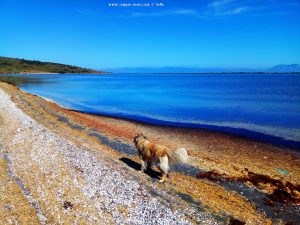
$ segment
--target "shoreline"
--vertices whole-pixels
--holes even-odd
[[[72,111],[89,115],[111,118],[148,125],[167,127],[172,127],[182,129],[188,129],[211,132],[215,132],[220,133],[226,135],[232,135],[233,137],[242,138],[252,141],[273,145],[278,147],[282,147],[297,151],[300,151],[300,140],[296,139],[299,137],[290,134],[286,132],[285,135],[291,136],[289,138],[285,138],[283,133],[273,133],[268,130],[273,128],[272,126],[266,127],[258,125],[253,124],[241,123],[234,123],[223,122],[219,124],[213,122],[209,122],[201,121],[204,123],[198,123],[179,121],[173,121],[165,119],[153,118],[143,116],[133,115],[123,115],[107,113],[97,113],[78,110],[67,107],[53,100],[46,97],[41,96],[34,94],[33,95],[45,99],[45,100],[58,105],[63,108]],[[7,83],[17,87],[17,88],[26,93],[32,94],[23,90],[13,83],[6,81],[0,81],[1,82]],[[245,128],[244,124],[253,128],[254,129]]]
[[[176,169],[164,187],[157,186],[153,177],[147,180],[147,175],[139,175],[139,179],[146,179],[146,183],[158,189],[177,190],[184,199],[192,199],[196,202],[200,202],[221,215],[231,215],[242,221],[254,222],[255,224],[266,223],[271,220],[280,218],[285,212],[281,210],[277,218],[271,218],[276,215],[268,211],[273,208],[256,201],[255,198],[248,200],[253,195],[264,195],[263,193],[272,193],[277,188],[268,183],[256,186],[258,192],[252,193],[251,189],[247,189],[246,186],[241,189],[237,186],[227,186],[226,179],[244,179],[248,172],[262,175],[274,180],[280,179],[285,183],[289,182],[295,186],[299,185],[300,175],[300,153],[292,150],[217,132],[143,124],[138,122],[122,120],[103,116],[90,115],[66,109],[39,97],[22,91],[18,88],[8,84],[0,83],[0,87],[6,91],[14,102],[28,115],[51,130],[62,136],[66,136],[71,140],[81,145],[93,146],[104,145],[109,146],[104,148],[108,155],[118,160],[135,173],[140,166],[132,142],[132,137],[134,133],[142,132],[153,141],[172,148],[179,147],[186,147],[189,151],[191,168],[197,169],[197,173],[203,171],[202,176],[208,171],[215,177],[200,179]],[[249,190],[249,196],[246,192],[241,194],[240,190]],[[132,149],[133,155],[125,153]],[[262,216],[261,211],[266,212],[267,216]],[[219,179],[218,175],[222,176],[220,182],[215,182]],[[193,185],[193,190],[189,189]]]
[[[70,108],[63,105],[49,98],[33,94],[33,95],[44,99],[49,102],[56,104],[61,107],[65,109],[70,111],[84,114],[94,116],[104,117],[114,119],[122,120],[130,122],[153,126],[162,127],[169,127],[181,129],[188,129],[198,131],[203,131],[220,133],[226,135],[230,135],[234,137],[241,138],[251,141],[257,142],[274,145],[276,147],[281,147],[286,148],[297,151],[300,151],[300,141],[293,140],[282,137],[269,134],[258,131],[236,126],[237,127],[232,127],[225,125],[209,124],[202,124],[190,123],[162,120],[139,116],[122,116],[110,114],[100,113],[87,112]],[[32,94],[23,90],[21,90],[25,93]],[[256,124],[252,126],[257,126]]]
[[[258,131],[236,126],[237,127],[232,127],[225,125],[221,125],[205,123],[201,124],[169,121],[139,116],[120,116],[118,115],[87,112],[66,107],[50,99],[44,97],[36,95],[60,106],[61,107],[71,111],[88,115],[94,116],[105,117],[115,119],[152,126],[171,128],[185,129],[197,131],[212,132],[218,133],[226,135],[230,135],[237,138],[242,138],[251,141],[269,144],[279,147],[287,148],[292,150],[299,151],[300,149],[300,141],[293,140],[282,137],[269,134]],[[252,126],[257,126],[256,124]]]
[[[12,86],[19,91],[29,96],[33,96],[37,98],[40,98],[44,100],[54,106],[54,108],[61,110],[65,112],[69,115],[75,116],[76,120],[83,116],[89,118],[106,119],[109,121],[114,121],[114,123],[119,123],[117,122],[123,123],[127,125],[132,124],[135,126],[150,127],[154,129],[159,129],[169,131],[173,131],[180,133],[190,132],[191,133],[198,133],[229,138],[232,142],[237,140],[247,143],[252,143],[253,146],[260,145],[268,147],[271,149],[276,149],[285,150],[290,152],[294,152],[300,155],[299,149],[292,148],[286,147],[288,146],[276,145],[276,144],[260,140],[254,139],[250,137],[241,136],[234,134],[229,133],[225,131],[205,129],[205,128],[184,127],[168,125],[169,124],[160,124],[148,122],[141,121],[133,119],[116,116],[101,114],[84,112],[66,107],[58,103],[51,99],[27,92],[21,89],[16,85],[4,82],[5,83]],[[265,134],[245,129],[246,130],[261,135],[265,135]]]

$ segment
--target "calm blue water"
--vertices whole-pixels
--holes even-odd
[[[115,74],[113,75],[30,75],[29,77],[42,79],[38,82],[32,82],[19,84],[23,90],[51,99],[68,108],[86,112],[121,117],[152,123],[187,127],[212,129],[227,132],[297,148],[300,144],[300,75],[233,75],[173,74]]]

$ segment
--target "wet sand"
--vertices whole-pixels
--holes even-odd
[[[300,153],[294,150],[220,133],[201,130],[185,129],[150,125],[126,120],[86,114],[65,109],[54,103],[33,95],[23,92],[11,85],[1,83],[0,88],[10,95],[19,108],[38,123],[60,136],[79,146],[86,146],[97,155],[102,155],[113,160],[117,160],[118,164],[124,167],[141,182],[155,190],[156,196],[163,192],[174,197],[178,201],[199,212],[206,212],[213,216],[212,220],[222,223],[227,223],[231,217],[249,224],[284,224],[288,222],[295,223],[300,220],[299,215]],[[146,175],[138,173],[139,165],[131,137],[136,133],[143,133],[152,141],[166,145],[172,148],[183,147],[189,150],[190,160],[189,165],[179,166],[174,166],[170,177],[164,185],[158,184],[157,179],[159,175],[158,170],[148,171]],[[196,215],[189,215],[191,221],[196,222]]]

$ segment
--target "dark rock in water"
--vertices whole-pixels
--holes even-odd
[[[68,201],[64,201],[63,206],[64,209],[72,209],[73,205],[72,203]]]

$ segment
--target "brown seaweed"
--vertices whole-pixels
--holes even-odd
[[[247,176],[239,177],[227,176],[225,173],[221,173],[217,170],[213,170],[205,172],[198,173],[196,178],[203,179],[208,179],[212,181],[234,181],[246,183],[250,183],[255,186],[261,189],[267,189],[272,193],[267,195],[268,199],[265,204],[272,206],[274,204],[271,202],[278,202],[282,204],[295,204],[300,205],[299,191],[300,193],[300,185],[295,185],[290,182],[285,182],[281,180],[273,178],[267,175],[258,174],[256,173],[250,172],[246,169]]]

